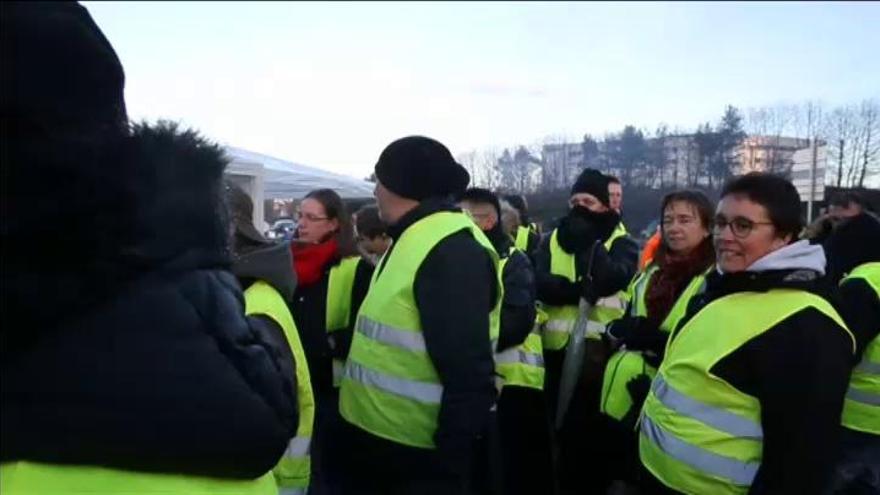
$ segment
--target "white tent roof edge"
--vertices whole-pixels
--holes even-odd
[[[322,188],[334,189],[342,197],[348,199],[359,199],[372,197],[374,185],[368,181],[284,160],[267,155],[232,146],[225,146],[224,150],[230,162],[229,169],[234,169],[242,165],[251,167],[255,164],[261,165],[264,177],[264,198],[269,199],[300,199],[312,190]]]

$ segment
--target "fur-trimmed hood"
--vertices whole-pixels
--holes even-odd
[[[230,259],[226,209],[222,189],[222,176],[226,163],[221,149],[192,131],[181,131],[174,123],[160,122],[155,125],[137,124],[122,138],[88,143],[57,140],[11,143],[4,159],[4,179],[10,179],[9,194],[5,196],[2,235],[4,266],[2,298],[4,308],[2,353],[19,339],[26,340],[103,301],[143,275],[156,272],[178,272],[191,269],[228,267]]]

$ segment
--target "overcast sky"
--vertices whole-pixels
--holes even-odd
[[[717,121],[727,103],[742,107],[817,99],[831,105],[880,95],[880,3],[495,3],[391,3],[83,2],[116,49],[125,69],[127,105],[132,118],[170,118],[192,126],[218,141],[286,159],[360,177],[368,175],[384,145],[403,135],[424,134],[443,141],[456,154],[473,149],[538,142],[548,135],[602,134],[629,124],[653,129],[661,121],[687,130],[706,120]]]

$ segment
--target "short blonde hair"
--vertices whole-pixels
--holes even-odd
[[[516,235],[516,232],[521,223],[519,211],[511,205],[508,201],[501,199],[499,202],[501,210],[501,220],[504,231],[509,235],[512,236]]]

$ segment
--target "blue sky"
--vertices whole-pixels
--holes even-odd
[[[652,129],[661,122],[687,130],[706,120],[716,121],[728,103],[743,107],[817,99],[831,105],[880,96],[880,3],[501,3],[483,3],[83,2],[114,46],[126,70],[128,111],[133,118],[169,118],[197,128],[216,141],[355,176],[367,176],[385,144],[407,134],[425,134],[445,142],[455,154],[474,149],[536,143],[551,135],[580,136],[586,132],[601,135],[629,124]]]

